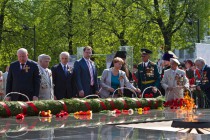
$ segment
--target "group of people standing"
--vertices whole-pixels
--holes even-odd
[[[83,48],[83,57],[75,62],[73,68],[68,66],[68,63],[70,56],[68,52],[62,52],[60,55],[60,63],[54,66],[50,69],[48,68],[51,60],[50,56],[45,54],[38,55],[38,63],[28,59],[28,53],[26,49],[20,48],[17,52],[18,60],[10,64],[6,85],[6,94],[13,92],[18,92],[24,94],[31,100],[42,100],[70,98],[77,97],[82,98],[88,95],[96,94],[103,98],[107,98],[112,96],[117,97],[125,95],[131,98],[134,90],[138,97],[141,97],[144,90],[149,93],[153,93],[154,97],[158,96],[158,92],[162,91],[166,98],[166,100],[183,97],[183,90],[189,87],[189,81],[185,71],[178,68],[180,63],[174,55],[168,52],[163,55],[164,67],[163,72],[159,74],[157,65],[150,60],[151,51],[147,49],[141,49],[141,54],[142,62],[137,67],[137,71],[135,75],[132,75],[125,62],[126,56],[125,52],[121,55],[115,57],[110,68],[104,70],[101,77],[100,83],[98,83],[97,76],[97,70],[94,62],[90,59],[92,54],[92,49],[89,45]],[[208,98],[207,92],[210,91],[210,85],[208,81],[210,78],[210,69],[202,58],[195,59],[195,65],[199,70],[201,81],[196,87],[196,89],[205,91]],[[19,94],[9,94],[6,98],[6,100],[19,101],[26,101],[27,99],[23,96]],[[136,88],[131,82],[133,78],[137,82],[138,88]],[[124,87],[131,89],[127,91]]]
[[[210,76],[210,69],[203,58],[200,57],[195,59],[194,62],[190,60],[188,60],[184,61],[183,65],[181,65],[176,56],[176,55],[169,51],[169,52],[165,53],[162,58],[163,62],[163,67],[164,67],[161,73],[162,85],[161,89],[162,93],[165,93],[165,97],[169,99],[174,99],[182,97],[183,90],[190,90],[195,100],[200,100],[196,103],[198,107],[209,107],[210,103],[209,98],[210,100],[210,93],[209,95],[210,89],[210,82],[209,84]],[[175,67],[174,66],[174,62],[176,62]],[[168,83],[168,85],[166,84],[164,83]],[[170,85],[172,86],[167,86]]]
[[[54,66],[50,69],[48,68],[51,60],[51,56],[44,54],[38,55],[38,63],[28,59],[28,53],[26,49],[22,48],[17,51],[18,60],[10,64],[10,66],[7,78],[6,87],[6,94],[13,92],[22,93],[20,94],[12,94],[7,95],[6,100],[19,101],[25,101],[28,99],[21,95],[22,94],[27,96],[31,100],[40,100],[57,99],[57,100],[65,98],[80,97],[84,97],[91,94],[98,94],[99,88],[98,90],[97,73],[96,68],[94,64],[90,59],[92,52],[92,48],[88,46],[83,49],[83,58],[76,61],[74,65],[74,69],[68,66],[68,62],[70,58],[69,52],[62,52],[59,57],[60,57],[60,63]]]

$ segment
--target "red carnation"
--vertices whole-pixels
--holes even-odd
[[[149,95],[150,98],[153,98],[153,94],[151,92]]]
[[[16,119],[22,119],[20,120],[24,119],[24,114],[22,113],[17,115],[16,114]]]

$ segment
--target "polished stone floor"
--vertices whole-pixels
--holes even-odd
[[[170,110],[166,111],[152,110],[140,115],[137,112],[132,115],[122,114],[112,116],[105,114],[101,114],[97,113],[90,116],[85,116],[77,117],[72,114],[66,118],[58,119],[54,117],[51,118],[27,117],[22,121],[16,120],[15,117],[5,118],[1,118],[0,125],[0,139],[35,139],[33,140],[42,139],[78,139],[93,140],[98,139],[107,140],[140,139],[147,139],[151,140],[166,139],[178,140],[182,139],[191,140],[203,139],[210,140],[210,135],[191,134],[189,133],[178,132],[176,127],[172,132],[166,129],[154,129],[148,126],[155,122],[160,122],[160,128],[162,123],[166,122],[168,123],[174,119],[181,118],[187,118],[186,114],[181,113]],[[208,120],[210,119],[210,110],[196,110],[195,113],[197,117]],[[166,126],[170,128],[170,124]],[[145,128],[143,127],[145,124]]]

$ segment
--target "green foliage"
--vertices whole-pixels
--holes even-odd
[[[154,60],[158,58],[158,51],[161,51],[159,47],[167,45],[169,49],[180,48],[192,48],[194,43],[196,42],[197,28],[196,21],[200,19],[200,38],[202,38],[205,32],[209,30],[210,0],[201,0],[197,1],[191,0],[182,1],[176,0],[169,0],[167,1],[161,0],[90,0],[19,0],[1,0],[0,5],[0,60],[0,68],[2,69],[16,59],[16,52],[18,48],[23,47],[29,50],[29,59],[34,59],[34,33],[33,28],[35,24],[35,37],[36,61],[38,55],[43,53],[48,54],[52,57],[51,66],[59,62],[59,54],[63,51],[67,51],[71,54],[76,54],[77,47],[89,45],[93,47],[96,54],[111,54],[119,49],[119,46],[134,46],[134,64],[138,64],[140,61],[140,48],[147,48],[153,50],[154,54],[151,59]],[[105,59],[99,56],[95,59],[100,75],[105,67]],[[28,29],[22,29],[23,25],[27,25]],[[193,23],[188,24],[190,19]],[[154,3],[158,1],[158,6]]]

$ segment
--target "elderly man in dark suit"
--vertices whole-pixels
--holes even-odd
[[[52,73],[54,88],[54,93],[55,99],[59,99],[58,100],[65,98],[71,98],[75,95],[73,95],[72,82],[72,76],[73,78],[72,72],[72,68],[70,68],[67,64],[70,58],[70,56],[68,52],[62,52],[60,55],[60,63],[52,67]]]
[[[11,92],[18,92],[24,94],[29,97],[30,100],[38,100],[40,84],[40,78],[39,71],[37,63],[28,59],[28,53],[26,49],[22,48],[21,48],[17,51],[18,61],[11,63],[9,70],[7,79],[6,92],[7,94]],[[6,99],[6,100],[19,101],[25,101],[28,100],[24,97],[20,95],[14,94],[10,94]]]
[[[90,60],[90,58],[92,54],[92,48],[90,46],[86,46],[83,50],[83,58],[82,58],[74,63],[74,68],[76,84],[77,89],[79,93],[78,96],[81,97],[82,97],[93,94],[97,94],[99,93],[98,90],[97,73],[97,71],[93,61]]]

